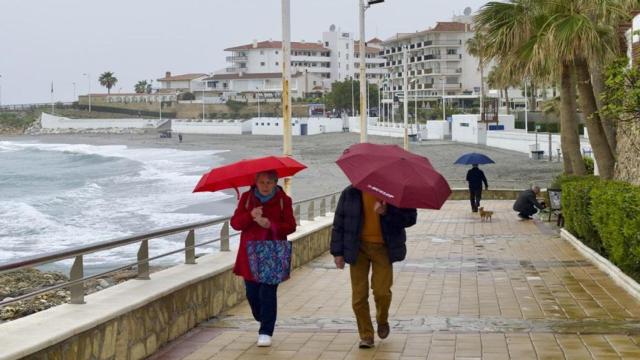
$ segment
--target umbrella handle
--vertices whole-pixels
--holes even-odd
[[[236,191],[237,199],[238,201],[240,198],[240,196],[239,191],[237,187],[234,187],[235,193]]]

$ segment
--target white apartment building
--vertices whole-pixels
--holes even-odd
[[[353,78],[359,78],[359,49],[352,33],[344,32],[332,25],[328,31],[322,33],[322,41],[314,42],[291,42],[291,73],[302,75],[302,81],[299,88],[300,96],[312,92],[321,92],[329,90],[332,82]],[[254,82],[246,86],[241,86],[236,89],[235,85],[240,86],[240,82],[228,83],[228,91],[269,91],[281,88],[281,84],[275,86],[273,81],[259,81],[267,75],[281,72],[281,42],[268,40],[224,49],[232,54],[225,58],[231,65],[219,72],[206,81],[235,80],[256,78]],[[384,60],[380,55],[382,48],[380,39],[373,39],[368,44],[366,53],[367,77],[370,82],[377,83],[383,79],[385,71],[384,66]],[[224,75],[236,74],[234,80]]]
[[[417,95],[418,99],[440,98],[444,95],[475,95],[479,93],[481,83],[477,59],[469,54],[466,49],[466,41],[473,37],[474,33],[471,28],[470,24],[461,22],[438,22],[436,26],[430,29],[413,33],[400,33],[383,42],[383,55],[388,73],[385,85],[385,98],[389,98],[392,92],[402,97],[404,68],[403,61],[403,49],[407,47],[408,57],[409,96],[413,98]]]

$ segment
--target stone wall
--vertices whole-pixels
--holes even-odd
[[[229,270],[219,275],[170,294],[141,308],[137,309],[75,336],[70,339],[27,357],[27,359],[62,359],[66,360],[87,359],[142,359],[154,353],[162,345],[180,336],[201,322],[235,305],[244,299],[244,286],[242,280]]]
[[[487,190],[482,190],[482,200],[513,200],[517,199],[518,194],[523,190],[510,190],[492,189]],[[453,189],[452,193],[448,200],[469,200],[469,193],[468,189]],[[543,197],[543,195],[540,196]]]
[[[187,119],[202,118],[202,104],[195,103],[195,104],[168,102],[164,102],[162,111],[168,113],[176,113],[176,118]],[[134,111],[140,111],[159,112],[159,106],[157,102],[151,103],[146,102],[140,103],[108,102],[105,97],[92,97],[92,106],[109,107],[119,109],[128,109]],[[222,118],[224,114],[230,115],[232,112],[230,108],[224,104],[205,104],[205,112],[209,118],[214,112],[216,118]],[[249,117],[256,116],[258,111],[257,103],[252,103],[241,108],[238,114],[245,117]],[[260,109],[263,114],[270,113],[281,113],[281,109],[280,104],[268,103],[260,103]],[[292,116],[308,116],[308,105],[304,104],[296,104],[292,106]],[[84,96],[79,96],[79,105],[88,105],[88,97]]]
[[[638,156],[640,153],[640,124],[636,123],[624,123],[619,125],[617,136],[617,152],[618,156],[615,174],[615,178],[619,180],[628,182],[635,185],[640,185],[640,161],[638,161]]]
[[[101,323],[95,323],[91,329],[72,333],[70,337],[60,341],[54,340],[61,334],[53,334],[44,349],[30,353],[29,348],[37,345],[18,345],[12,344],[11,355],[5,358],[0,350],[0,359],[26,358],[31,359],[97,360],[102,359],[142,359],[156,352],[159,347],[187,332],[198,324],[236,305],[245,299],[243,280],[232,273],[234,253],[228,254],[218,259],[198,260],[206,267],[219,266],[221,270],[210,270],[213,275],[192,282],[155,300],[139,306],[131,305],[125,299],[112,297],[112,302],[124,302],[132,308],[120,315],[106,319]],[[312,222],[304,222],[292,237],[293,246],[292,267],[297,268],[327,251],[329,246],[333,213]],[[56,322],[56,317],[43,314],[56,308],[39,313],[43,317],[35,322],[44,327],[57,328],[56,324],[47,324],[47,322]],[[131,280],[118,286],[130,283],[134,286],[153,286],[153,277],[157,276],[156,284],[163,281],[158,275],[152,275],[152,281]],[[91,304],[97,303],[87,297],[87,305],[61,305],[74,306],[77,311],[91,311]],[[169,274],[166,279],[174,279],[180,275]],[[19,329],[23,334],[30,329]],[[164,270],[177,272],[176,268]],[[14,335],[21,339],[26,335]],[[120,293],[126,294],[131,289]]]

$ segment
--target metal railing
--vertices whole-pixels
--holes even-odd
[[[524,190],[528,188],[533,185],[537,185],[543,188],[547,187],[549,185],[553,182],[553,179],[523,179],[519,180],[509,179],[497,179],[493,180],[489,179],[491,180],[489,184],[490,185],[489,190]],[[451,188],[462,189],[468,188],[468,182],[464,178],[457,179],[446,179]]]
[[[8,112],[13,111],[17,111],[32,110],[40,108],[50,108],[52,103],[31,103],[29,104],[24,104],[0,105],[0,111],[6,111]],[[75,106],[73,102],[56,102],[54,104],[55,108],[59,108],[63,107],[68,108]]]
[[[68,288],[70,292],[70,304],[84,304],[84,283],[89,280],[95,279],[137,266],[137,274],[136,279],[149,280],[149,265],[151,261],[179,253],[184,252],[184,264],[196,264],[195,248],[214,243],[220,241],[220,251],[230,251],[230,237],[235,236],[239,232],[231,233],[229,223],[231,216],[227,216],[222,218],[156,230],[146,233],[109,240],[40,255],[28,257],[0,265],[0,275],[22,269],[73,258],[74,260],[70,270],[69,281],[12,298],[8,300],[0,301],[0,307],[63,288]],[[140,243],[137,255],[137,261],[89,276],[84,276],[84,267],[83,260],[85,255],[129,245],[135,243]],[[340,191],[294,202],[294,215],[298,225],[304,220],[313,221],[316,216],[323,215],[335,209]],[[184,247],[149,258],[149,240],[186,232],[187,236],[184,241]],[[222,224],[219,237],[196,244],[195,230],[214,226]]]

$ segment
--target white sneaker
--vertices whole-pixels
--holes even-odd
[[[257,346],[260,347],[269,347],[272,345],[272,341],[271,336],[267,335],[260,334],[258,337]]]

